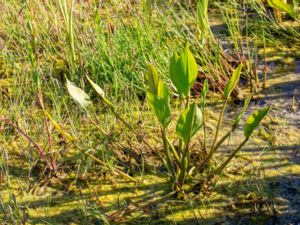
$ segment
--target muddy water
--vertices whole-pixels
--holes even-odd
[[[300,129],[300,112],[299,108],[300,98],[300,62],[298,59],[292,66],[286,67],[283,65],[277,66],[273,64],[269,64],[269,71],[267,77],[267,88],[264,90],[262,90],[256,99],[256,103],[260,105],[264,105],[268,104],[273,106],[273,113],[276,113],[276,117],[277,116],[288,121],[290,126],[295,126]]]
[[[291,164],[300,165],[300,122],[300,61],[296,60],[292,68],[284,68],[283,71],[276,72],[276,67],[271,68],[274,73],[268,76],[269,81],[268,83],[269,87],[261,93],[265,96],[258,99],[264,101],[264,104],[269,104],[273,106],[272,114],[286,122],[287,129],[291,129],[292,131],[291,145],[292,151],[288,154],[289,160]],[[277,180],[270,182],[270,187],[276,197],[278,205],[282,204],[286,204],[286,208],[275,222],[279,224],[300,224],[300,176],[299,171],[295,174],[289,173]],[[288,143],[281,143],[277,145],[285,146]],[[288,148],[284,149],[281,149],[288,152]],[[289,142],[288,137],[285,142]]]
[[[257,134],[269,143],[265,146],[260,140],[254,140],[247,149],[252,149],[255,153],[260,155],[260,161],[264,169],[267,189],[270,192],[275,211],[275,215],[268,220],[266,224],[300,224],[300,60],[295,60],[291,65],[287,66],[283,64],[277,65],[274,63],[268,63],[267,82],[267,88],[259,91],[255,96],[255,100],[251,102],[248,111],[251,112],[263,106],[271,105],[272,109],[269,116],[270,121],[264,125],[265,129]],[[261,82],[264,74],[260,71]]]

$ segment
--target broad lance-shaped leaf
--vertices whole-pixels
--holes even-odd
[[[173,84],[181,95],[188,96],[190,89],[196,80],[197,76],[198,69],[196,61],[194,57],[190,51],[188,45],[187,45],[184,51],[178,58],[176,52],[173,56],[170,61],[170,66],[169,70],[170,74],[170,78]]]
[[[188,88],[188,83],[186,78],[184,74],[180,72],[181,70],[177,68],[178,66],[178,56],[175,52],[170,60],[170,64],[169,68],[170,78],[177,91],[181,94],[185,93]]]
[[[195,103],[193,103],[182,113],[178,121],[176,129],[176,134],[186,143],[190,142],[189,141],[203,125],[203,117],[202,113]]]
[[[91,85],[92,87],[101,98],[107,105],[112,106],[114,105],[105,97],[105,94],[102,88],[94,82],[87,76],[86,75],[87,79]]]
[[[151,64],[148,65],[148,70],[146,74],[146,83],[148,87],[148,90],[153,93],[156,94],[157,94],[157,91],[159,80],[157,69]]]
[[[92,103],[90,100],[89,96],[81,89],[77,87],[71,82],[67,79],[67,89],[69,93],[74,100],[79,103],[79,105],[85,109],[86,109],[86,107]]]
[[[268,0],[268,4],[272,7],[276,9],[282,10],[283,11],[289,14],[289,16],[290,16],[294,19],[296,19],[297,16],[295,10],[293,6],[284,2],[281,0]]]
[[[159,80],[157,90],[157,94],[154,93],[150,91],[147,91],[147,97],[148,103],[150,107],[156,116],[158,120],[163,127],[167,127],[170,121],[170,117],[171,117],[169,104],[170,100],[169,92],[167,87],[166,86],[163,81]]]
[[[248,117],[247,121],[246,122],[244,128],[244,134],[246,138],[249,138],[255,129],[260,123],[265,116],[266,116],[270,109],[270,107],[266,107],[259,110],[258,110]]]
[[[224,89],[224,97],[227,98],[228,98],[233,90],[234,90],[240,79],[240,76],[243,65],[241,63],[234,71],[231,78],[230,79],[227,83]]]

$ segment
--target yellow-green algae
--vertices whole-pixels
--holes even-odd
[[[76,177],[75,173],[64,174],[60,180],[53,179],[50,184],[36,189],[34,194],[22,191],[26,186],[26,176],[10,171],[10,183],[1,183],[1,196],[6,204],[11,204],[10,194],[15,194],[18,206],[26,206],[28,216],[28,224],[43,224],[47,222],[51,224],[80,224],[85,220],[80,217],[95,218],[102,219],[90,213],[91,205],[104,214],[108,216],[118,215],[123,210],[125,215],[114,218],[115,223],[123,224],[135,224],[139,222],[144,223],[157,211],[158,215],[153,219],[159,224],[166,223],[189,224],[197,218],[210,224],[218,221],[226,216],[230,218],[236,213],[241,215],[246,214],[254,210],[251,204],[245,208],[233,207],[239,202],[235,202],[238,197],[247,201],[247,193],[253,193],[265,200],[272,200],[268,194],[268,187],[264,187],[264,180],[280,181],[282,176],[300,176],[300,165],[294,163],[291,158],[292,152],[295,151],[294,146],[300,146],[298,137],[299,129],[295,127],[285,127],[285,122],[280,120],[275,123],[270,119],[264,123],[272,128],[267,131],[278,137],[273,145],[273,149],[269,149],[268,141],[265,137],[257,136],[250,141],[245,147],[246,151],[242,152],[231,164],[225,173],[225,177],[220,180],[215,188],[208,195],[203,194],[199,200],[180,201],[168,197],[164,199],[170,190],[167,178],[163,176],[147,175],[143,177],[137,177],[139,184],[130,183],[117,177],[113,177],[106,179],[91,173],[82,178],[84,185],[79,185],[74,182]],[[28,169],[26,164],[17,158],[20,154],[20,143],[14,139],[7,142],[6,148],[10,153],[9,166],[19,168],[25,171]],[[230,139],[228,146],[240,142],[242,136],[238,134]],[[151,202],[155,206],[151,216],[142,210],[143,206],[151,208]],[[279,211],[288,207],[288,202],[284,205],[276,205]],[[125,210],[128,206],[133,212],[127,215]],[[269,215],[268,209],[264,208],[264,214]],[[276,150],[284,146],[284,151]],[[30,180],[30,184],[34,184],[35,180]],[[235,209],[228,210],[229,206]]]

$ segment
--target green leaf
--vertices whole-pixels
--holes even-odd
[[[102,88],[91,80],[88,76],[87,77],[86,75],[87,79],[93,88],[96,92],[107,105],[112,106],[114,105],[105,97],[105,94]]]
[[[228,98],[233,90],[234,90],[240,79],[240,76],[243,65],[241,63],[234,71],[231,78],[230,79],[227,83],[224,89],[224,97],[227,98]]]
[[[168,89],[164,83],[163,81],[159,80],[158,84],[157,93],[157,94],[154,93],[150,91],[147,91],[147,97],[148,103],[150,107],[156,116],[160,123],[164,128],[169,124],[171,116],[170,111],[169,103],[170,101],[170,97]]]
[[[272,7],[276,9],[282,10],[283,11],[289,14],[289,16],[290,16],[294,19],[296,19],[297,16],[295,10],[293,6],[284,2],[281,0],[268,0],[268,4]]]
[[[85,109],[86,109],[86,107],[92,103],[90,100],[89,96],[81,89],[77,87],[71,82],[67,79],[67,89],[69,93],[74,100],[79,103],[79,105]]]
[[[151,64],[149,64],[148,67],[148,72],[146,74],[146,83],[148,87],[148,90],[155,94],[157,94],[157,91],[159,80],[158,74],[156,68]]]
[[[163,81],[159,79],[158,74],[156,69],[153,65],[149,64],[148,67],[148,72],[146,75],[146,82],[148,86],[147,95],[148,103],[150,107],[156,116],[162,126],[165,127],[169,124],[171,115],[170,114],[170,109],[169,105],[170,101],[170,96],[169,91],[167,87]]]
[[[179,93],[182,94],[187,89],[188,89],[187,81],[185,76],[184,75],[180,73],[180,69],[176,68],[178,67],[178,57],[177,53],[174,53],[170,61],[169,71],[170,75],[170,78],[173,84]]]
[[[255,112],[250,116],[248,118],[245,124],[244,129],[244,134],[246,138],[249,138],[253,132],[255,128],[259,125],[263,118],[266,116],[270,109],[270,107],[266,107],[261,109]]]
[[[247,98],[246,97],[243,108],[240,113],[239,113],[235,119],[233,124],[236,125],[238,125],[241,119],[244,115],[246,111],[251,100],[252,96],[251,96]]]
[[[186,143],[190,142],[189,141],[203,125],[203,116],[201,112],[197,106],[196,103],[193,103],[182,113],[178,121],[176,129],[176,134]]]
[[[179,93],[188,97],[190,89],[196,80],[197,76],[198,68],[196,61],[194,57],[190,51],[188,45],[187,45],[184,51],[178,58],[176,52],[173,56],[170,61],[170,77],[173,84],[176,88]]]

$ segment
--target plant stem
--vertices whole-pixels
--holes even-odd
[[[170,148],[171,149],[174,156],[178,164],[180,165],[180,159],[178,154],[174,146],[166,136],[166,140]]]
[[[216,175],[220,175],[224,169],[232,159],[240,150],[246,143],[249,139],[250,138],[245,138],[244,140],[236,149],[227,159],[213,174],[213,176]]]
[[[210,152],[205,159],[201,164],[199,168],[200,171],[204,169],[204,168],[211,159],[214,154],[219,148],[223,143],[232,133],[237,127],[238,126],[233,126],[230,131],[229,131],[221,138],[222,139],[218,141],[216,145]]]
[[[189,105],[190,101],[190,95],[189,93],[186,99],[185,109],[187,109]]]
[[[182,188],[183,185],[185,180],[188,167],[189,163],[188,152],[189,152],[190,138],[185,145],[186,146],[183,146],[183,143],[181,139],[180,139],[182,144],[182,148],[184,147],[184,149],[182,149],[181,161],[180,164],[181,169],[180,174],[178,180],[178,182],[181,188]],[[186,110],[189,106],[190,102],[190,95],[189,93],[186,100],[185,108]],[[191,129],[189,132],[189,136],[191,136]],[[194,116],[194,111],[192,116],[193,118]]]
[[[48,146],[50,150],[51,158],[51,160],[50,160],[52,168],[56,168],[56,160],[54,156],[54,153],[52,149],[52,145],[51,134],[50,132],[48,123],[46,115],[46,111],[44,106],[43,99],[42,91],[40,88],[38,92],[38,97],[39,103],[42,109],[45,124],[45,128],[47,133],[48,141]]]
[[[52,167],[52,165],[47,158],[44,150],[30,137],[27,133],[12,122],[11,120],[7,119],[1,119],[0,122],[4,122],[8,125],[14,128],[15,129],[26,138],[29,142],[33,144],[33,145],[40,157],[40,158],[44,160],[46,164],[51,170],[55,170],[56,169]]]
[[[219,116],[219,118],[216,131],[213,143],[211,148],[211,152],[213,150],[217,141],[218,136],[220,128],[222,121],[223,116],[228,100],[228,98],[226,98],[220,113]]]
[[[188,143],[186,143],[185,147],[181,160],[181,172],[179,177],[178,182],[182,188],[183,185],[186,177],[186,176],[188,168],[189,162],[189,160],[187,156],[188,156],[190,140],[189,139]]]
[[[204,150],[207,156],[206,143],[206,129],[205,114],[205,97],[203,97],[202,100],[201,107],[202,111],[203,125],[203,131],[204,139],[203,143],[204,147]]]
[[[165,131],[165,128],[161,128],[161,133],[163,138],[163,142],[164,150],[166,155],[167,163],[167,167],[168,167],[167,169],[171,172],[173,181],[175,182],[176,180],[176,173],[172,162],[170,153],[167,139]]]

